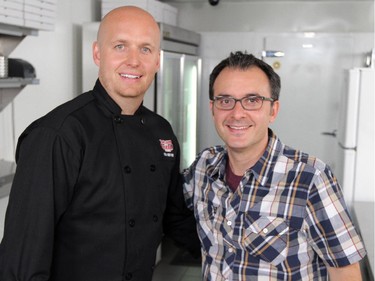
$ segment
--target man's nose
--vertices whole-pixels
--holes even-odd
[[[236,100],[234,107],[232,110],[232,114],[235,116],[242,116],[244,114],[245,110],[242,105],[241,102],[242,101]]]
[[[134,66],[132,67],[139,65],[140,59],[139,55],[140,55],[139,51],[135,49],[130,48],[127,53],[126,59],[126,63],[129,65]]]

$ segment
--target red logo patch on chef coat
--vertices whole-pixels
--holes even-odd
[[[174,157],[174,154],[170,152],[174,151],[173,150],[173,144],[172,140],[165,140],[159,139],[161,148],[165,151],[164,154],[166,156],[170,157]]]
[[[169,152],[168,153],[173,151],[173,145],[172,140],[163,140],[159,139],[160,143],[160,144],[162,148],[165,152]]]

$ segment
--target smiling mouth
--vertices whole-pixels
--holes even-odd
[[[237,126],[231,125],[227,125],[230,129],[235,130],[245,130],[249,128],[250,126],[251,128],[251,125],[243,126]]]
[[[124,74],[120,74],[120,76],[128,79],[139,79],[143,76],[138,75]]]

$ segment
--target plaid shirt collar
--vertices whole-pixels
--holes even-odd
[[[266,148],[261,158],[257,161],[255,165],[247,170],[246,174],[253,173],[255,180],[259,182],[261,185],[265,185],[268,181],[271,175],[273,168],[275,164],[275,160],[279,154],[282,150],[282,144],[280,141],[270,128],[268,131],[268,143]],[[207,175],[213,179],[220,179],[224,182],[225,169],[228,157],[227,147],[223,145],[223,149],[212,159],[208,160],[207,167]]]

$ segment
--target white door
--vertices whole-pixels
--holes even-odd
[[[336,139],[329,135],[337,126],[340,95],[345,93],[344,85],[344,70],[351,67],[350,53],[353,44],[351,36],[336,35],[319,35],[312,38],[306,38],[302,32],[297,34],[286,34],[267,36],[264,41],[264,50],[275,51],[280,51],[284,53],[284,57],[263,57],[266,62],[272,65],[281,78],[280,111],[278,118],[275,123],[271,126],[284,143],[293,147],[304,151],[321,159],[327,163],[334,169]]]

